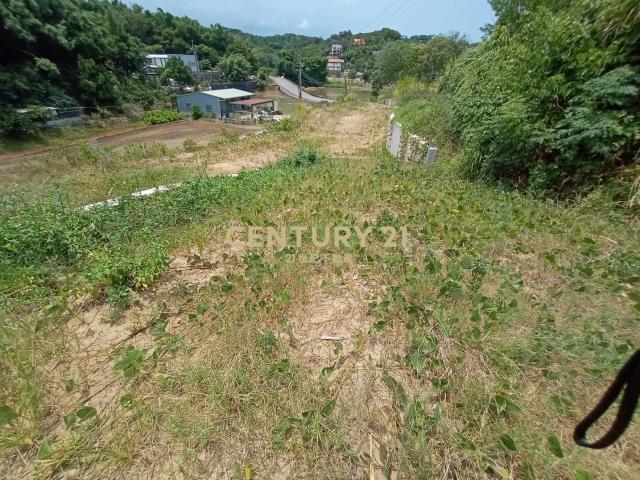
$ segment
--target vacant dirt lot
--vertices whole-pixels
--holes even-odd
[[[92,145],[116,147],[121,147],[131,144],[144,144],[161,143],[171,148],[182,146],[185,140],[190,139],[200,145],[204,145],[225,135],[236,134],[245,134],[261,130],[263,127],[225,124],[207,119],[196,121],[188,120],[160,125],[125,129],[118,127],[111,133],[104,133],[90,137],[84,141]],[[41,147],[30,150],[0,154],[0,167],[24,163],[52,152],[56,147]]]
[[[203,145],[222,136],[232,134],[245,134],[263,129],[257,126],[251,126],[231,125],[204,119],[196,121],[189,120],[148,127],[131,131],[108,135],[104,135],[93,139],[92,143],[102,146],[120,147],[134,143],[161,143],[171,148],[181,146],[185,140],[190,139],[199,144]]]

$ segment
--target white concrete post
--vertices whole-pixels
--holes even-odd
[[[437,157],[438,153],[438,149],[434,147],[430,147],[427,152],[425,160],[426,165],[430,165],[434,163]]]

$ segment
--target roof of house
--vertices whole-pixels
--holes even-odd
[[[335,58],[330,58],[329,60],[328,58],[328,63],[344,63],[344,61],[343,59]]]
[[[252,96],[256,95],[253,93],[234,88],[227,88],[229,89],[224,89],[203,91],[190,93],[185,95],[204,94],[212,96],[221,99],[226,100],[244,97]]]
[[[237,105],[243,105],[248,106],[264,104],[273,102],[274,101],[270,99],[254,98],[253,99],[249,99],[236,101],[230,103]]]

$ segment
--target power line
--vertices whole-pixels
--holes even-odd
[[[381,26],[386,22],[388,21],[398,13],[409,4],[413,0],[407,0],[402,4],[394,11],[385,18],[380,22],[378,22],[377,26]]]
[[[373,19],[364,29],[365,32],[371,27],[375,25],[381,17],[399,3],[400,0],[395,0],[390,4],[373,18]]]

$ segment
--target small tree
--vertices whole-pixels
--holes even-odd
[[[166,85],[170,79],[172,79],[180,84],[190,85],[194,83],[194,79],[191,70],[177,57],[170,57],[160,72],[160,79],[162,83]]]
[[[232,81],[244,81],[252,72],[253,68],[250,62],[241,54],[237,53],[228,55],[222,58],[218,65],[223,72],[227,80]]]
[[[258,87],[259,89],[264,90],[268,84],[273,71],[266,67],[260,67],[260,68],[257,73]]]
[[[198,105],[194,104],[193,104],[191,108],[191,115],[193,120],[197,120],[201,118],[202,117],[202,113]]]

